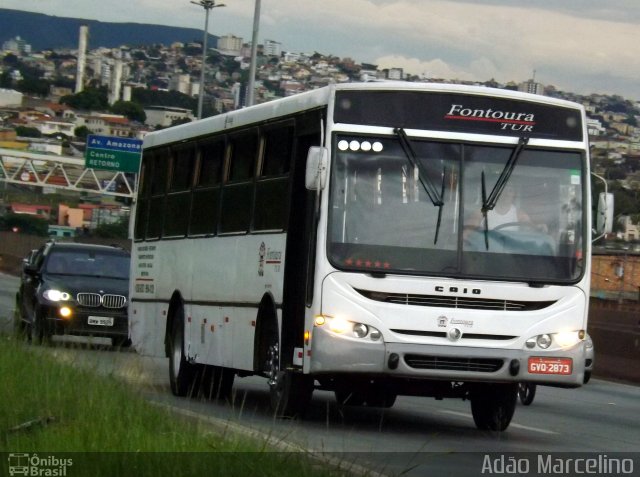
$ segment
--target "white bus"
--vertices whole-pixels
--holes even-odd
[[[130,335],[138,353],[168,357],[173,394],[184,395],[203,390],[229,396],[235,376],[261,375],[267,378],[274,409],[280,416],[303,413],[315,389],[332,390],[340,404],[391,407],[398,395],[468,398],[477,428],[505,430],[514,412],[519,381],[564,387],[580,387],[585,377],[585,334],[589,299],[591,214],[588,143],[583,106],[548,97],[480,87],[417,83],[375,82],[332,86],[156,132],[145,137],[133,235],[130,320]]]

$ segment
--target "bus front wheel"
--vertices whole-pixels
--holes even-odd
[[[311,399],[314,388],[314,380],[308,376],[288,370],[281,370],[279,364],[279,348],[277,340],[274,340],[268,350],[269,359],[268,362],[268,370],[271,408],[275,413],[277,417],[288,418],[298,417],[303,415]]]
[[[179,311],[173,320],[170,338],[170,355],[169,366],[170,382],[172,393],[177,396],[183,397],[197,392],[196,385],[198,370],[198,365],[193,364],[188,361],[185,355],[184,344],[184,316],[183,312]]]
[[[477,428],[481,430],[504,431],[509,425],[515,411],[516,403],[518,396],[516,384],[480,383],[473,386],[470,393],[472,415]]]

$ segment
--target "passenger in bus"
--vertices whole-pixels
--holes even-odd
[[[489,229],[495,229],[506,224],[517,223],[522,223],[533,224],[528,214],[516,205],[516,192],[512,185],[507,185],[501,195],[493,210],[489,210],[486,215],[488,222]],[[484,226],[485,223],[480,224]]]

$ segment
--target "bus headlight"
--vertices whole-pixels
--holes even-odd
[[[536,342],[536,343],[540,348],[545,349],[549,348],[552,342],[552,337],[548,334],[542,334],[537,337]]]
[[[562,332],[554,334],[554,339],[558,345],[564,348],[568,348],[576,345],[581,341],[580,332],[576,331],[568,331],[566,332]]]
[[[345,336],[354,337],[360,339],[369,339],[372,341],[377,341],[382,339],[382,333],[375,327],[361,323],[349,321],[343,318],[337,317],[333,317],[326,315],[317,315],[314,320],[315,327],[327,326],[331,332]]]
[[[576,345],[585,338],[586,333],[582,330],[576,331],[566,331],[548,334],[541,334],[530,338],[525,342],[525,346],[530,349],[536,348],[547,349],[554,345],[561,348],[570,348]]]

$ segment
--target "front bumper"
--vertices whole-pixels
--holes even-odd
[[[71,316],[66,318],[61,316],[60,311],[61,307],[55,306],[50,306],[46,308],[45,321],[45,325],[49,333],[59,335],[74,335],[117,338],[128,338],[128,317],[126,308],[117,310],[98,308],[69,307],[72,311]],[[106,324],[99,325],[95,324],[89,324],[89,317],[105,318],[108,320],[98,320],[104,323],[108,323],[112,321],[112,325]]]
[[[321,328],[315,328],[312,343],[310,369],[311,374],[369,374],[373,376],[426,379],[431,380],[498,382],[519,382],[523,381],[570,387],[578,387],[584,382],[585,360],[584,342],[581,342],[571,348],[554,351],[473,347],[465,346],[416,344],[375,342],[336,335],[329,331]],[[571,359],[571,374],[536,374],[528,372],[528,361],[530,357],[559,358]]]

